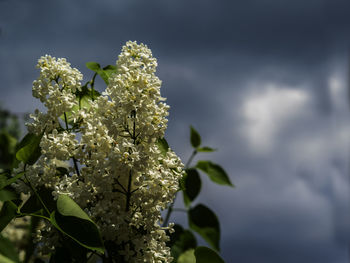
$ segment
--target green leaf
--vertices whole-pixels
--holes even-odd
[[[179,184],[179,191],[185,191],[186,189],[185,183],[187,175],[185,172],[182,177],[178,180]]]
[[[190,209],[188,213],[189,221],[189,225],[191,229],[192,229],[202,236],[214,249],[219,250],[220,232],[220,227],[218,219],[216,215],[207,207],[201,204],[200,204],[195,207]]]
[[[73,199],[66,195],[59,195],[58,199],[57,200],[57,210],[61,216],[70,216],[75,217],[86,220],[93,222],[92,221],[88,216]]]
[[[107,66],[102,69],[101,70],[100,64],[99,64],[95,62],[87,62],[86,65],[86,67],[98,74],[104,81],[108,86],[109,82],[108,80],[111,75],[115,72],[116,72],[116,66],[110,65]]]
[[[0,262],[3,263],[17,263],[17,262],[12,260],[7,257],[6,257],[1,254],[0,255]]]
[[[13,189],[9,187],[5,188],[0,190],[0,201],[4,201],[3,202],[12,200],[20,198],[19,197],[19,196],[14,189]]]
[[[216,252],[209,248],[200,246],[195,249],[194,254],[196,259],[196,263],[225,263],[224,261]]]
[[[49,262],[50,263],[70,262],[73,262],[69,249],[64,247],[60,247],[56,248],[53,254],[52,253]]]
[[[5,201],[3,204],[3,205],[0,212],[0,232],[7,226],[16,215],[17,213],[17,206],[14,202],[10,201]]]
[[[117,67],[114,65],[107,65],[107,66],[103,68],[103,70],[107,76],[108,78],[114,73],[117,71]]]
[[[42,210],[43,208],[40,202],[34,194],[29,197],[29,198],[20,208],[20,213],[31,214],[37,214],[39,211],[39,214],[42,214]]]
[[[212,181],[218,184],[223,185],[234,186],[230,181],[229,177],[228,176],[222,167],[210,161],[198,161],[196,167],[206,173]]]
[[[38,198],[35,194],[32,194],[26,202],[20,207],[20,211],[21,213],[32,214],[39,214],[43,215],[44,210],[43,206]],[[53,198],[52,193],[53,190],[49,188],[42,187],[37,189],[36,188],[37,193],[40,197],[50,212],[55,210],[56,206],[56,203]]]
[[[14,177],[10,177],[6,180],[4,180],[4,177],[1,177],[0,182],[0,190],[13,183],[14,183],[20,178],[24,175],[24,172],[21,172],[19,173],[15,176]]]
[[[96,98],[100,96],[100,93],[94,89],[88,88],[86,83],[85,85],[81,87],[81,90],[77,90],[75,93],[77,101],[78,101],[78,105],[74,105],[70,111],[69,112],[65,112],[67,118],[67,122],[71,125],[75,124],[74,123],[74,118],[79,110],[83,108],[88,109],[91,107],[91,101],[96,99]],[[65,121],[65,119],[64,114],[59,117],[64,121]]]
[[[63,233],[67,235],[81,245],[85,247],[99,252],[104,254],[104,249],[102,240],[98,229],[96,225],[80,207],[69,196],[65,195],[59,195],[57,202],[57,211],[52,213],[50,217],[51,223],[59,230]]]
[[[100,64],[96,62],[88,62],[85,64],[87,68],[97,73],[97,72],[101,70]]]
[[[85,86],[82,86],[81,90],[77,90],[76,93],[75,93],[78,99],[82,100],[86,99],[85,100],[95,99],[100,96],[100,93],[94,89],[88,88],[87,89],[87,85],[83,85]],[[87,105],[82,105],[80,106],[85,106],[90,107],[90,103],[85,104]]]
[[[197,148],[197,151],[200,152],[213,152],[217,150],[206,146],[203,147]]]
[[[199,147],[201,143],[201,138],[198,132],[191,126],[190,127],[190,137],[191,145],[195,148]]]
[[[197,246],[197,242],[195,237],[191,231],[189,230],[184,230],[181,225],[175,224],[174,227],[175,232],[169,235],[170,239],[170,240],[167,244],[167,246],[171,248],[171,254],[174,258],[175,263],[177,259],[181,254],[189,249],[195,248]]]
[[[100,96],[100,93],[94,89],[88,88],[86,87],[88,86],[83,86],[81,91],[77,91],[76,94],[78,101],[78,108],[74,108],[73,106],[72,112],[74,112],[78,110],[79,109],[85,108],[88,109],[91,107],[91,101],[96,99],[96,98]]]
[[[169,146],[165,138],[159,138],[156,143],[163,156],[167,156],[166,155],[169,149]]]
[[[196,169],[190,168],[192,169],[187,169],[184,181],[185,186],[185,190],[183,192],[184,202],[186,206],[189,206],[192,201],[197,197],[200,191],[201,187],[201,180],[198,172]]]
[[[6,131],[1,131],[0,134],[0,167],[6,169],[11,168],[11,166],[13,162],[16,150],[17,139],[11,135],[11,134]]]
[[[180,255],[177,261],[177,263],[197,263],[196,260],[194,253],[194,249],[190,249]]]
[[[34,134],[28,133],[22,140],[19,145],[18,147],[19,149],[16,154],[16,158],[20,161],[24,162],[26,164],[32,165],[37,161],[41,154],[40,142],[43,134],[39,135],[39,136]]]
[[[20,262],[18,255],[18,253],[15,248],[15,247],[10,240],[4,237],[0,234],[0,254],[4,256],[13,262]],[[1,258],[0,257],[0,262],[5,262],[1,260]]]
[[[6,185],[8,178],[9,180],[10,174],[9,172],[3,172],[5,173],[1,173],[0,176],[0,189],[3,189]]]
[[[62,241],[61,246],[56,248],[53,254],[52,253],[50,259],[49,263],[53,263],[72,262],[87,262],[86,257],[88,250],[84,247],[80,245],[79,244],[68,237],[65,237],[63,243]]]

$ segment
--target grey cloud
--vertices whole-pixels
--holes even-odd
[[[167,138],[175,150],[186,160],[190,153],[188,138],[188,125],[192,124],[201,132],[204,143],[220,150],[215,153],[201,159],[212,158],[226,169],[237,187],[232,189],[216,186],[203,177],[204,183],[201,197],[197,202],[206,202],[220,217],[223,231],[222,252],[227,262],[306,262],[326,262],[344,263],[348,260],[346,245],[349,236],[348,221],[348,162],[346,152],[346,143],[337,144],[331,126],[335,116],[335,110],[328,88],[328,81],[336,66],[345,68],[344,56],[348,43],[349,18],[347,12],[350,6],[348,1],[327,1],[323,0],[299,1],[274,1],[270,0],[226,1],[207,0],[198,2],[160,0],[138,1],[43,1],[5,0],[0,2],[0,72],[2,99],[12,111],[31,111],[39,105],[30,95],[31,83],[38,73],[34,66],[38,57],[46,53],[59,57],[65,57],[88,77],[92,74],[83,66],[86,61],[97,61],[104,65],[114,63],[122,45],[129,39],[148,44],[159,61],[158,75],[163,81],[163,93],[171,107]],[[260,155],[251,150],[240,129],[244,122],[240,107],[248,91],[252,91],[251,83],[265,84],[270,82],[282,87],[290,87],[307,91],[311,98],[307,108],[311,113],[305,117],[299,116],[288,122],[274,139],[275,147],[267,155]],[[322,151],[310,156],[310,162],[300,163],[301,154],[296,150],[315,137],[328,142],[321,146]],[[342,129],[348,129],[346,123],[348,112],[341,108],[336,114],[340,121]],[[344,82],[347,74],[343,70],[339,78]],[[179,214],[176,219],[186,222]]]

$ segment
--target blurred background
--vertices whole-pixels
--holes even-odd
[[[41,0],[0,0],[0,102],[2,107],[17,115],[33,112],[36,108],[43,109],[39,101],[31,96],[32,81],[40,74],[35,66],[39,57],[46,54],[66,58],[75,67],[82,71],[87,82],[92,76],[92,72],[85,68],[85,61],[96,61],[103,65],[114,64],[123,44],[130,39],[147,44],[159,62],[157,74],[163,82],[162,93],[171,107],[166,139],[185,163],[191,152],[189,141],[189,125],[193,125],[201,134],[203,143],[219,150],[210,156],[200,155],[200,159],[212,159],[223,166],[236,186],[235,189],[214,185],[205,176],[202,192],[196,203],[205,202],[220,218],[222,233],[221,243],[222,255],[226,262],[253,263],[311,263],[349,263],[350,212],[349,153],[349,97],[348,93],[350,22],[350,1],[343,0],[252,0],[240,1],[208,0],[197,1],[173,0],[98,0],[53,1]],[[187,223],[187,219],[180,213],[174,213],[171,221]],[[181,206],[182,201],[179,197],[176,206]],[[105,89],[100,81],[99,91]]]

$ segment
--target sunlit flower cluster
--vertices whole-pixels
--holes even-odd
[[[40,58],[38,65],[41,70],[40,78],[33,83],[33,95],[41,100],[47,108],[47,113],[36,112],[32,117],[33,121],[28,127],[29,131],[37,134],[44,133],[41,142],[42,156],[36,164],[27,167],[27,176],[35,187],[45,187],[51,189],[54,197],[60,194],[68,194],[83,208],[99,227],[105,242],[109,254],[116,258],[122,258],[127,262],[171,262],[170,250],[165,243],[168,239],[165,230],[173,226],[161,227],[161,210],[166,208],[173,200],[175,193],[179,190],[178,181],[182,174],[183,164],[173,151],[162,152],[157,143],[159,139],[164,137],[169,106],[164,103],[165,99],[160,96],[161,81],[155,76],[157,63],[150,50],[145,45],[134,42],[127,42],[117,60],[117,71],[109,79],[109,85],[104,93],[90,102],[90,106],[71,111],[77,104],[76,91],[81,89],[82,76],[78,70],[72,69],[66,59],[57,59],[47,56]],[[54,229],[46,228],[37,235],[40,241],[49,245],[45,249],[49,251],[59,239]],[[75,123],[67,122],[68,111],[72,120],[80,120]],[[19,187],[23,191],[30,191],[23,186]]]
[[[39,78],[33,82],[32,94],[42,102],[47,109],[47,114],[37,111],[31,116],[33,119],[33,123],[28,125],[29,131],[33,133],[41,133],[45,129],[51,130],[59,126],[58,119],[65,112],[69,112],[77,102],[75,94],[76,91],[81,89],[81,81],[83,77],[81,73],[76,68],[71,68],[70,64],[63,58],[57,59],[48,55],[39,58],[37,66],[41,70]]]

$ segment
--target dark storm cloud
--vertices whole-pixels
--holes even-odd
[[[123,43],[130,39],[145,43],[151,48],[159,63],[158,75],[163,81],[162,93],[171,105],[168,140],[176,151],[186,158],[190,152],[188,145],[188,125],[193,124],[201,133],[205,143],[220,150],[211,156],[229,172],[237,188],[234,190],[213,185],[204,178],[203,195],[199,201],[208,203],[219,216],[223,228],[222,253],[227,262],[302,262],[347,263],[346,246],[349,234],[348,223],[348,194],[346,141],[341,133],[335,133],[330,126],[335,116],[339,116],[338,129],[347,129],[348,112],[341,108],[337,113],[329,89],[329,78],[345,54],[349,38],[349,1],[342,0],[276,1],[269,0],[225,1],[212,0],[194,1],[116,1],[112,0],[88,1],[15,1],[5,0],[0,2],[0,72],[2,100],[13,111],[31,111],[39,105],[30,95],[31,82],[38,74],[34,66],[38,57],[46,53],[59,57],[65,57],[88,77],[92,74],[84,66],[85,61],[97,61],[104,65],[114,63]],[[298,104],[300,110],[277,118],[276,131],[265,153],[257,152],[247,137],[252,130],[243,111],[247,101],[255,99],[269,106],[264,100],[270,84],[292,101],[285,99],[284,103],[295,103],[292,91],[299,91],[306,99]],[[283,111],[283,104],[272,113]],[[346,73],[342,72],[339,79],[343,80]]]

